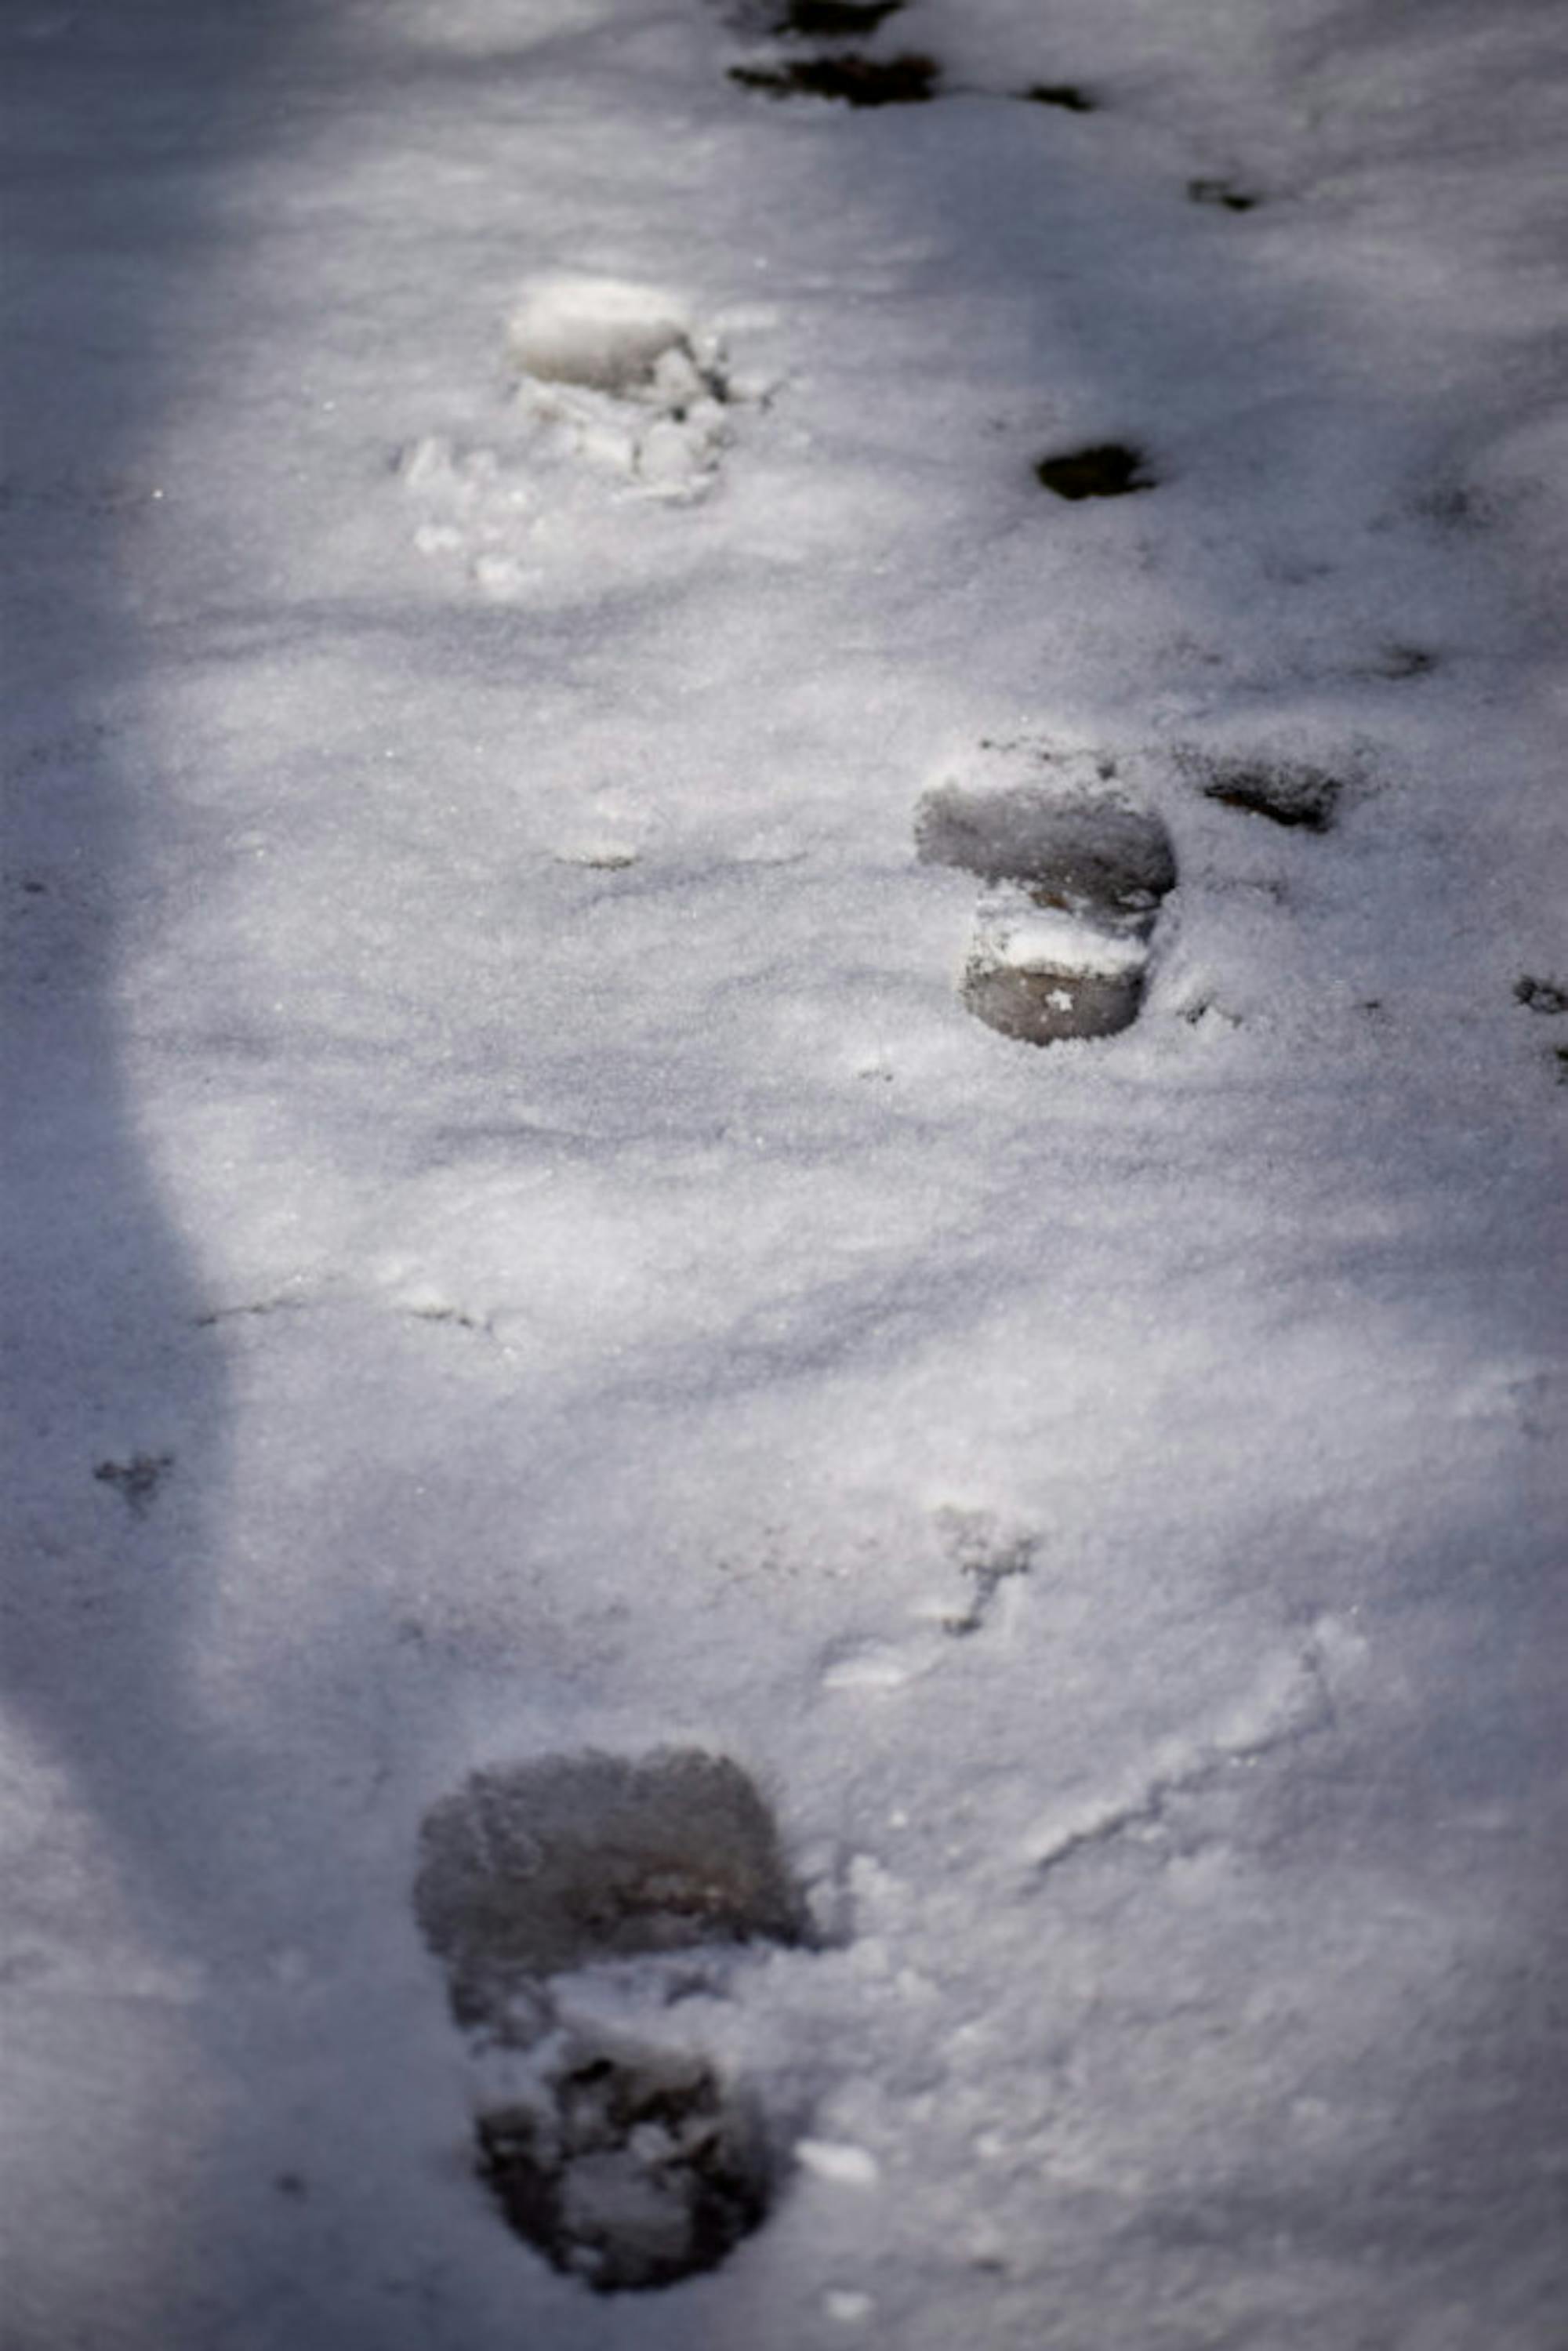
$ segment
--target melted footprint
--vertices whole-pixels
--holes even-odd
[[[920,860],[972,872],[989,885],[959,992],[969,1011],[1001,1035],[1035,1045],[1113,1035],[1133,1024],[1144,1002],[1152,937],[1161,904],[1177,880],[1174,850],[1163,821],[1116,788],[1113,761],[1013,748],[981,779],[946,782],[925,796],[916,814],[915,837]]]
[[[794,1944],[804,1935],[804,1911],[784,1864],[772,1815],[750,1781],[731,1761],[695,1750],[666,1750],[635,1760],[588,1752],[477,1773],[425,1817],[413,1900],[422,1932],[445,1967],[454,2016],[468,2035],[479,2089],[475,2168],[514,2231],[557,2266],[600,2294],[660,2287],[715,2267],[767,2217],[775,2181],[763,2118],[752,2099],[697,2051],[563,2021],[557,1986],[574,1970],[608,1962],[643,1962],[651,2037],[672,1996],[661,1956],[699,1950],[716,1955],[754,1939]]]

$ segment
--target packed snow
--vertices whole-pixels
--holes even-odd
[[[1540,0],[15,0],[0,25],[6,143],[5,898],[9,1484],[0,1692],[0,2338],[6,2351],[1560,2351],[1568,2335],[1563,1127],[1568,1110],[1564,794],[1568,22]]]

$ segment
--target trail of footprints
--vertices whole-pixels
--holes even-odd
[[[776,2133],[746,2087],[669,2029],[682,1967],[721,1983],[746,1945],[809,1945],[810,1921],[763,1796],[735,1762],[695,1748],[668,1748],[635,1759],[585,1751],[476,1772],[423,1820],[413,1900],[420,1929],[442,1965],[472,2070],[475,2168],[508,2225],[550,2263],[600,2294],[663,2287],[718,2266],[768,2215],[784,2171]],[[690,503],[716,486],[739,405],[760,395],[737,380],[721,342],[671,293],[622,280],[554,276],[528,286],[508,325],[511,436],[473,448],[431,435],[405,453],[398,470],[422,517],[415,541],[427,555],[460,558],[481,592],[505,599],[524,581],[552,468],[585,469],[635,495]],[[915,815],[916,857],[982,884],[959,997],[973,1017],[1005,1038],[1035,1047],[1117,1035],[1139,1017],[1177,862],[1168,827],[1108,755],[994,741],[925,796]],[[860,107],[926,101],[942,93],[941,68],[922,52],[871,56],[862,47],[903,0],[789,0],[731,21],[774,44],[769,56],[729,69],[736,82],[771,98],[814,96]],[[1348,778],[1301,760],[1176,750],[1171,767],[1205,799],[1274,825],[1322,834],[1335,823]],[[1155,489],[1159,466],[1139,447],[1107,442],[1044,455],[1034,466],[1040,488],[1071,502]],[[969,1595],[939,1631],[963,1636],[983,1625],[1006,1580],[1029,1573],[1030,1544],[998,1548],[989,1523],[953,1538]],[[585,2023],[572,1986],[609,1968],[627,1979],[637,2031]],[[828,1689],[905,1681],[931,1660],[877,1651],[829,1663]],[[1012,96],[1082,114],[1099,102],[1075,83],[1040,82]],[[1230,180],[1191,181],[1190,200],[1241,214],[1258,200]],[[1568,1004],[1558,985],[1529,977],[1516,989],[1521,1005],[1552,1017]]]
[[[500,602],[526,600],[571,480],[593,475],[624,496],[690,505],[716,488],[742,408],[767,400],[768,388],[737,376],[721,340],[672,291],[626,280],[553,273],[528,284],[507,326],[507,428],[474,446],[430,434],[403,452],[397,470],[420,515],[414,542],[427,557],[458,561],[480,595]],[[1052,748],[984,745],[972,770],[928,793],[915,814],[917,857],[969,872],[986,884],[958,995],[972,1015],[1003,1037],[1033,1046],[1112,1036],[1131,1026],[1145,1001],[1163,903],[1176,883],[1176,855],[1166,822],[1118,779],[1114,760]],[[944,89],[936,60],[910,51],[872,55],[862,46],[901,12],[904,0],[744,0],[727,17],[739,36],[771,45],[764,59],[729,68],[731,79],[770,97],[813,96],[860,107],[933,99]],[[1207,799],[1286,827],[1322,834],[1335,822],[1346,779],[1302,760],[1212,757],[1179,748],[1168,763]],[[1154,491],[1163,479],[1159,460],[1135,444],[1103,442],[1047,452],[1033,462],[1035,482],[1052,497],[1072,504]],[[1041,80],[1004,95],[1081,115],[1099,111],[1100,99],[1072,81]],[[1189,181],[1191,201],[1239,214],[1260,199],[1227,177]],[[1430,657],[1406,648],[1399,676],[1423,674]]]

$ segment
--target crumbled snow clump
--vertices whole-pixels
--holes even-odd
[[[506,343],[521,370],[538,380],[575,384],[612,393],[633,394],[653,387],[662,371],[676,361],[675,380],[696,385],[689,312],[673,298],[655,289],[611,279],[551,277],[529,287],[508,320]]]

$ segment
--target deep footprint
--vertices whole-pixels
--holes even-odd
[[[929,793],[916,814],[916,847],[921,862],[956,867],[984,880],[996,894],[984,905],[959,993],[968,1010],[999,1034],[1034,1045],[1113,1035],[1132,1025],[1143,1006],[1153,931],[1162,902],[1176,883],[1176,865],[1169,835],[1159,818],[1115,791],[1110,767],[1024,753],[1023,767],[1042,778],[971,787],[954,781]]]
[[[552,1980],[591,1963],[803,1938],[806,1920],[768,1808],[748,1777],[728,1760],[695,1750],[666,1750],[635,1760],[589,1752],[477,1773],[429,1813],[423,1826],[413,1907],[425,1939],[444,1963],[453,2009],[480,2062],[502,2060],[505,2093],[486,2097],[476,2125],[476,2169],[515,2231],[558,2267],[602,2294],[662,2286],[715,2266],[767,2216],[772,2185],[765,2136],[752,2103],[700,2055],[561,2028]]]

